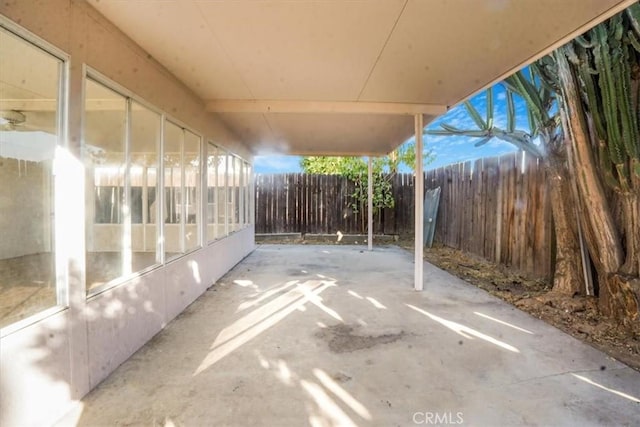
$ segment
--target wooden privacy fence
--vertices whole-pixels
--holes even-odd
[[[299,173],[287,174],[255,174],[256,218],[256,233],[303,233],[334,234],[339,231],[345,234],[353,234],[367,232],[363,227],[363,220],[366,228],[366,212],[358,212],[353,210],[351,196],[355,188],[352,182],[338,175],[314,175]],[[413,209],[406,208],[413,205],[413,176],[409,174],[397,174],[392,179],[395,201],[395,207],[383,211],[375,217],[374,228],[375,233],[400,234],[413,230]]]
[[[538,159],[517,152],[499,157],[480,159],[473,162],[460,163],[429,171],[425,175],[425,190],[440,186],[442,190],[434,240],[445,245],[478,255],[489,260],[512,268],[530,276],[551,278],[553,270],[553,227],[550,200],[547,193],[546,174],[542,164]]]
[[[552,219],[544,169],[537,159],[517,153],[451,165],[425,172],[425,191],[440,186],[441,194],[435,233],[435,241],[513,268],[527,275],[539,277],[551,277],[553,269],[553,249]],[[259,174],[255,175],[256,201],[256,233],[319,233],[334,234],[339,231],[345,234],[366,232],[362,227],[363,212],[354,212],[351,206],[354,184],[342,177],[334,175],[312,175],[294,173],[290,174]],[[392,178],[395,207],[383,210],[374,220],[374,233],[408,235],[414,232],[414,179],[412,174],[396,174]]]

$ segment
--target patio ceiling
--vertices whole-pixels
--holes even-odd
[[[427,123],[453,106],[631,4],[632,0],[432,0],[271,1],[192,0],[137,1],[87,0],[98,10],[188,86],[256,153],[270,151],[297,154],[385,154],[411,136],[414,130],[413,114],[423,113]]]

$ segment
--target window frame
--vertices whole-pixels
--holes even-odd
[[[118,83],[91,67],[85,64],[83,72],[82,84],[82,148],[86,143],[85,133],[86,129],[86,84],[89,79],[125,98],[125,133],[124,137],[125,163],[124,203],[130,207],[131,196],[130,192],[131,146],[131,114],[133,102],[158,115],[160,122],[159,136],[156,146],[157,159],[159,166],[163,157],[164,135],[163,123],[166,114],[161,110]],[[139,270],[134,270],[104,283],[92,289],[85,289],[86,298],[90,299],[123,283],[160,267],[164,264],[164,253],[158,251],[162,247],[163,227],[157,224],[156,231],[156,248],[155,263]],[[123,239],[127,239],[129,252],[131,252],[131,215],[130,210],[125,216],[123,223]],[[160,203],[156,203],[156,218],[161,218]],[[163,195],[160,191],[157,197],[163,202]],[[85,281],[86,279],[86,263],[85,265]],[[156,184],[159,188],[160,181]],[[157,180],[162,179],[158,175]]]
[[[206,197],[202,197],[206,200],[205,212],[204,217],[206,218],[205,235],[203,241],[210,245],[227,236],[222,236],[219,232],[220,225],[223,224],[219,221],[220,205],[220,194],[219,163],[224,149],[214,142],[209,139],[206,143],[206,154],[205,173],[203,173],[206,191]],[[213,216],[213,222],[209,223],[209,188],[213,189],[213,198],[211,211]],[[209,166],[209,157],[214,156],[214,164]],[[213,176],[213,186],[209,186],[209,175]],[[212,230],[211,236],[209,232],[210,226]],[[226,222],[226,214],[224,220]]]
[[[165,123],[167,122],[179,128],[182,132],[182,137],[180,149],[181,179],[180,197],[181,203],[180,228],[179,233],[181,237],[180,247],[182,252],[169,258],[165,258],[166,250],[162,249],[163,260],[162,265],[171,262],[200,249],[204,247],[204,241],[202,236],[203,224],[202,206],[204,201],[204,194],[202,185],[203,163],[203,145],[207,139],[199,132],[188,126],[179,120],[165,113],[163,116],[161,146],[162,144],[161,164],[162,172],[162,186],[160,192],[163,198],[162,202],[166,203],[164,199],[165,185],[164,179],[165,129]],[[185,199],[186,180],[184,164],[184,148],[186,136],[186,132],[189,132],[198,138],[199,146],[198,153],[199,157],[198,172],[200,175],[199,203],[200,207],[196,212],[196,226],[198,242],[197,245],[187,250],[185,244],[186,214]],[[163,227],[162,243],[165,241],[164,228],[164,220]]]
[[[58,154],[53,157],[53,164],[50,178],[52,187],[49,195],[52,213],[54,217],[49,233],[54,254],[53,271],[56,290],[56,304],[6,325],[0,328],[0,337],[2,338],[31,325],[45,318],[69,308],[70,302],[69,275],[68,265],[69,257],[67,251],[60,249],[62,240],[57,238],[56,231],[60,229],[60,215],[58,215],[59,199],[60,174],[57,173]],[[56,150],[69,148],[68,141],[70,69],[70,55],[66,52],[0,14],[0,31],[4,31],[10,34],[59,61],[58,66],[58,80],[56,110]]]

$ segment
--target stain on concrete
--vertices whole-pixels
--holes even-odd
[[[295,277],[306,276],[309,274],[304,272],[299,269],[289,269],[286,271],[286,275],[291,277]]]
[[[338,324],[322,329],[315,334],[316,337],[327,342],[330,350],[335,353],[344,353],[371,348],[377,345],[389,344],[399,340],[406,334],[403,330],[396,332],[389,332],[378,335],[360,335],[353,332],[362,326],[358,325]]]
[[[343,372],[338,372],[334,374],[333,373],[332,377],[336,382],[340,383],[344,383],[349,381],[353,378],[352,377]]]
[[[305,269],[310,270],[314,270],[321,271],[327,268],[327,265],[325,264],[301,264],[300,266]]]

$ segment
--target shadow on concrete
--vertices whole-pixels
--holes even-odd
[[[637,420],[640,374],[543,322],[428,264],[425,268],[425,292],[413,291],[412,255],[395,247],[376,248],[372,253],[360,247],[264,245],[224,277],[83,400],[81,409],[61,421],[60,425],[261,425],[265,426],[406,425],[452,422],[476,425],[634,425]]]

